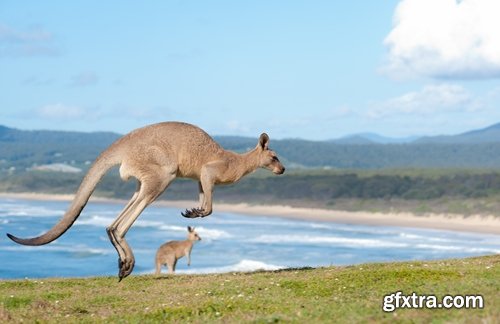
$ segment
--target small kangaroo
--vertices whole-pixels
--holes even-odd
[[[47,232],[37,237],[25,239],[6,234],[10,239],[20,244],[34,246],[42,245],[52,242],[66,232],[76,220],[87,203],[96,186],[108,170],[115,165],[120,165],[119,169],[120,177],[125,181],[132,177],[138,179],[135,193],[113,223],[106,229],[109,237],[119,256],[118,264],[120,281],[133,271],[135,260],[132,250],[125,239],[126,233],[145,208],[158,198],[176,177],[190,178],[198,181],[200,207],[188,209],[181,214],[185,217],[192,218],[209,216],[212,212],[212,196],[214,185],[235,183],[243,177],[258,168],[265,168],[276,174],[283,174],[285,169],[274,152],[269,149],[269,137],[266,133],[261,134],[256,147],[251,151],[241,154],[225,150],[200,128],[190,124],[179,122],[164,122],[137,129],[118,139],[99,155],[83,179],[70,206],[60,221]]]
[[[156,266],[156,270],[155,275],[159,275],[161,271],[161,267],[166,264],[168,268],[168,273],[171,274],[175,273],[175,269],[178,259],[182,258],[183,256],[187,256],[187,263],[190,267],[191,260],[190,256],[194,242],[201,240],[201,238],[194,229],[193,227],[187,226],[188,232],[187,240],[181,241],[170,241],[160,246],[156,254],[155,262]]]

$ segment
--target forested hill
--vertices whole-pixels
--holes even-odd
[[[23,169],[31,167],[35,165],[55,163],[71,163],[82,164],[88,161],[93,161],[99,153],[121,135],[108,132],[95,132],[91,133],[37,130],[35,131],[27,131],[10,128],[0,125],[0,170],[10,169],[12,167],[19,169]]]
[[[443,138],[425,138],[408,143],[397,143],[384,144],[361,141],[352,143],[329,141],[312,141],[297,139],[271,140],[271,147],[277,152],[288,167],[352,169],[405,168],[411,167],[424,168],[458,167],[463,168],[500,168],[500,123],[485,129],[473,131],[455,136],[448,136]],[[64,163],[79,166],[94,160],[99,153],[121,135],[107,132],[97,132],[91,133],[56,131],[26,131],[0,126],[0,170],[24,170],[35,165],[58,163]],[[224,148],[241,152],[255,147],[258,138],[230,136],[215,136],[215,138]]]

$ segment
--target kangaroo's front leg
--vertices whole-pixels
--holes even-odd
[[[202,168],[200,179],[200,200],[201,207],[199,208],[186,209],[186,211],[180,214],[183,216],[188,218],[205,217],[212,213],[212,197],[214,185],[218,175],[223,172],[223,168],[227,167],[225,161],[217,161],[204,165]]]
[[[199,195],[199,202],[200,206],[203,206],[204,199],[205,199],[203,188],[201,181],[198,181]]]
[[[187,258],[187,265],[190,266],[191,262],[191,256],[190,258],[191,250],[192,249],[188,248],[185,250],[185,254]]]
[[[203,207],[205,196],[203,188],[201,181],[198,182],[199,194],[199,202],[201,207],[199,208],[186,209],[186,211],[185,212],[181,212],[181,215],[187,218],[191,218],[202,217],[203,211]]]

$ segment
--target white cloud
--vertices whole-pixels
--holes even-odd
[[[51,104],[41,107],[36,111],[37,115],[41,118],[47,119],[64,120],[68,120],[79,119],[85,116],[85,111],[81,108],[75,106],[71,106],[60,103]]]
[[[441,84],[437,85],[429,85],[424,87],[419,91],[410,92],[394,98],[389,99],[383,102],[372,104],[372,106],[368,111],[367,116],[371,118],[381,118],[390,115],[428,115],[446,112],[472,112],[479,109],[477,100],[462,86],[450,84]]]
[[[59,51],[56,46],[53,34],[46,30],[40,26],[33,26],[26,30],[19,30],[0,23],[0,56],[9,57],[19,57],[42,56],[54,56],[59,54]]]
[[[500,77],[500,0],[464,0],[460,1],[452,0],[402,0],[397,7],[394,17],[394,27],[383,42],[389,48],[388,62],[382,69],[394,78],[420,75],[438,78],[449,78],[472,79]]]

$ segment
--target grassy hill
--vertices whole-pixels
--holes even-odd
[[[411,322],[495,323],[500,317],[500,255],[442,261],[369,264],[344,267],[329,267],[313,269],[295,269],[267,272],[215,274],[211,275],[180,275],[157,278],[151,275],[130,277],[118,284],[116,277],[66,279],[56,278],[37,280],[0,281],[0,322],[119,322],[150,323],[163,321],[204,323],[208,322],[251,323],[304,322],[346,323],[359,322]],[[400,309],[386,313],[382,310],[383,296],[401,290],[403,294],[436,295],[439,301],[446,295],[481,295],[484,299],[484,309]]]

